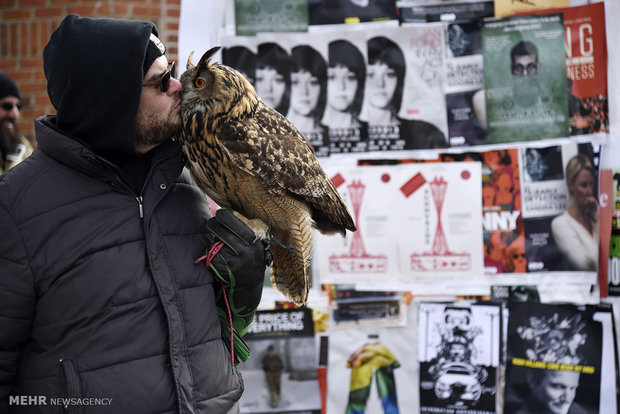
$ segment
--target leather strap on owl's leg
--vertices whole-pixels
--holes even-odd
[[[287,246],[283,243],[274,237],[272,235],[271,240],[273,241],[278,245],[285,250],[290,253],[293,253],[295,250],[292,244]]]

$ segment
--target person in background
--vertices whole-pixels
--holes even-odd
[[[32,154],[33,150],[33,146],[25,137],[21,135],[18,124],[20,116],[20,110],[22,105],[21,98],[17,85],[8,77],[4,74],[0,73],[0,174],[10,169]]]
[[[551,230],[554,241],[560,252],[575,270],[596,271],[598,264],[598,248],[599,238],[598,209],[599,205],[594,194],[596,173],[593,165],[589,158],[582,154],[577,154],[568,161],[565,170],[565,179],[572,202],[568,210],[553,219],[551,223]]]
[[[275,351],[274,346],[270,344],[267,349],[267,354],[263,357],[261,362],[268,386],[270,397],[270,404],[272,408],[276,408],[280,400],[281,386],[281,377],[283,369],[283,362],[280,356]]]
[[[31,156],[0,177],[0,412],[24,412],[14,403],[22,398],[66,398],[68,412],[84,410],[76,402],[98,399],[102,413],[236,413],[244,386],[236,367],[238,338],[248,329],[261,296],[269,248],[228,209],[221,209],[211,218],[207,198],[190,180],[179,143],[172,138],[181,130],[180,103],[181,83],[175,79],[174,63],[169,64],[155,25],[149,22],[68,15],[54,31],[42,55],[48,94],[57,114],[40,117],[35,122],[38,146]],[[28,413],[50,412],[50,405],[28,405]],[[239,334],[231,339],[231,326]]]

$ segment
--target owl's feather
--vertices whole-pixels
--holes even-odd
[[[295,248],[292,253],[275,244],[271,248],[274,259],[271,270],[272,285],[298,304],[306,303],[310,280],[311,239],[313,227],[326,234],[339,233],[344,236],[347,229],[354,232],[356,228],[342,199],[320,165],[312,147],[286,118],[262,102],[249,82],[237,71],[227,66],[210,62],[210,58],[219,48],[213,48],[205,53],[197,65],[188,62],[188,69],[180,78],[183,88],[181,111],[184,125],[180,140],[188,161],[188,166],[200,188],[221,206],[233,209],[249,220],[259,219],[268,225],[276,239]]]

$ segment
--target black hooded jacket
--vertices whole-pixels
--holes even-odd
[[[149,156],[139,194],[129,183],[118,162],[122,159],[125,167],[134,161],[133,138],[142,82],[143,57],[150,33],[157,31],[151,23],[104,19],[91,20],[70,15],[53,35],[44,53],[49,95],[59,114],[40,118],[35,123],[39,147],[31,157],[0,177],[0,400],[0,412],[60,412],[69,397],[68,412],[89,412],[94,408],[79,404],[97,403],[96,412],[125,413],[224,413],[232,411],[243,390],[242,378],[233,371],[215,305],[217,289],[212,272],[203,265],[194,265],[194,260],[203,255],[210,242],[205,223],[211,218],[205,196],[182,178],[184,161],[177,143],[171,141],[156,148]],[[33,405],[21,405],[24,395],[38,398]],[[74,48],[54,50],[69,38]],[[246,272],[260,273],[262,269],[250,266]]]

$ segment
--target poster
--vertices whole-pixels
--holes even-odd
[[[605,410],[600,411],[603,350],[603,330],[595,308],[590,306],[560,305],[552,305],[512,302],[509,306],[506,383],[504,412],[508,414],[520,412],[528,413],[551,412],[582,412],[587,413],[610,412]]]
[[[307,0],[309,13],[309,24],[314,25],[337,24],[347,23],[347,24],[388,20],[396,19],[396,11],[395,0],[374,0],[370,1],[364,0]]]
[[[361,283],[380,284],[383,290],[388,283],[404,284],[420,293],[432,291],[444,293],[444,283],[480,279],[482,275],[482,237],[480,191],[480,163],[426,163],[383,166],[343,167],[337,165],[325,166],[328,173],[353,215],[358,231],[344,238],[314,234],[314,264],[322,283]]]
[[[367,69],[364,99],[360,119],[368,124],[368,151],[383,151],[434,148],[447,146],[447,123],[444,90],[444,68],[443,63],[445,52],[444,30],[440,23],[409,25],[402,27],[387,27],[380,29],[366,31],[367,51]]]
[[[569,111],[571,135],[579,135],[603,132],[609,132],[609,118],[607,84],[607,52],[605,22],[605,5],[601,2],[581,6],[539,11],[534,13],[562,13],[564,17],[566,58],[566,63],[569,97]]]
[[[493,15],[493,4],[491,0],[486,2],[453,4],[447,5],[413,6],[401,8],[401,22],[422,22],[445,21],[445,39],[447,43],[445,62],[445,84],[444,89],[446,97],[449,146],[477,145],[487,143],[486,136],[486,123],[484,101],[483,61],[481,43],[481,37],[482,19]]]
[[[530,12],[541,9],[564,7],[569,7],[569,0],[494,0],[495,12],[495,16],[500,17],[512,15],[519,12]]]
[[[402,292],[394,291],[360,291],[355,289],[353,285],[334,285],[335,295],[334,301],[335,305],[332,314],[333,323],[332,328],[337,329],[356,328],[362,326],[372,327],[383,326],[405,326],[407,323],[407,313],[406,309],[405,296]]]
[[[322,32],[322,42],[327,45],[327,96],[325,108],[321,122],[328,130],[329,154],[352,153],[358,153],[367,151],[367,143],[368,133],[367,126],[360,118],[360,114],[364,97],[366,78],[366,40],[361,31],[348,30],[342,25],[334,25],[332,30]]]
[[[490,20],[485,22],[482,31],[482,46],[483,54],[486,112],[489,143],[502,143],[514,141],[526,141],[569,136],[568,99],[564,45],[564,27],[561,13],[537,16],[533,15]]]
[[[236,34],[242,36],[253,36],[260,32],[303,32],[307,31],[308,21],[308,11],[307,0],[262,1],[258,0],[235,0],[235,12]]]
[[[500,355],[500,306],[492,304],[459,304],[419,303],[418,348],[420,383],[420,413],[465,414],[490,414],[496,412],[497,378]]]
[[[613,214],[611,228],[611,233],[609,253],[609,271],[608,275],[609,281],[609,296],[620,296],[620,169],[612,169],[613,184],[612,191],[613,197],[611,201],[613,206]]]
[[[526,244],[526,258],[528,271],[545,271],[549,270],[562,271],[588,272],[594,276],[598,267],[599,232],[598,167],[599,152],[590,144],[565,144],[560,146],[519,149],[522,185],[521,194]]]
[[[367,414],[417,412],[418,400],[415,390],[417,386],[417,362],[415,358],[416,336],[416,327],[411,325],[404,327],[386,327],[378,328],[362,327],[354,329],[331,331],[329,337],[327,414],[350,414],[363,412]],[[416,320],[411,313],[415,310],[410,306],[408,320]]]
[[[251,356],[249,360],[240,364],[238,368],[242,374],[246,385],[245,390],[240,400],[240,413],[263,413],[278,412],[319,414],[321,409],[317,368],[317,355],[314,334],[312,311],[307,308],[266,311],[257,311],[253,323],[244,338],[251,350]]]

